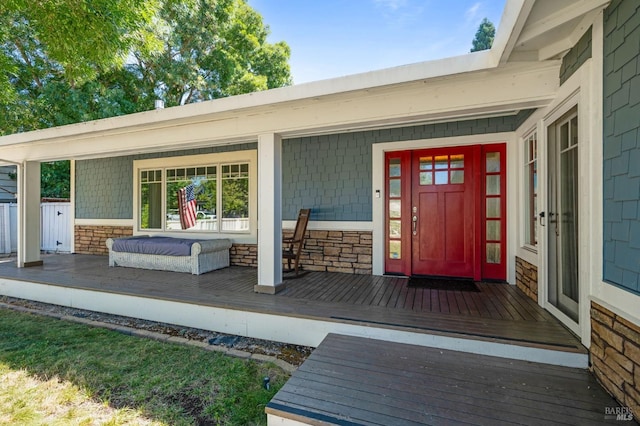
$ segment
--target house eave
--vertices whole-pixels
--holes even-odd
[[[537,108],[546,105],[554,98],[560,64],[557,60],[540,63],[503,64],[498,68],[412,81],[320,96],[302,96],[289,101],[288,88],[155,111],[21,134],[0,138],[4,159],[17,162],[28,160],[43,161],[90,158],[156,151],[163,151],[190,147],[222,145],[256,141],[259,134],[276,133],[288,138],[316,133],[340,132],[431,123],[439,121],[466,119],[498,114],[509,115],[523,109]],[[251,102],[261,96],[277,96],[278,102]],[[508,85],[511,90],[496,90]]]
[[[174,120],[191,119],[223,113],[237,112],[268,107],[276,107],[281,104],[319,99],[329,96],[377,89],[383,87],[396,86],[408,83],[467,73],[492,68],[492,61],[490,51],[484,51],[454,57],[417,63],[296,85],[239,95],[164,109],[158,109],[127,115],[14,134],[0,137],[0,146],[11,145],[40,140],[67,138],[90,133],[106,132],[124,128],[143,127]]]
[[[500,24],[500,31],[491,50],[471,53],[459,56],[423,62],[308,83],[160,110],[153,110],[135,114],[22,133],[0,137],[0,147],[9,148],[21,147],[22,156],[5,156],[9,162],[19,162],[31,159],[43,161],[59,158],[40,153],[43,147],[47,153],[49,144],[79,140],[89,141],[104,137],[172,126],[208,121],[215,125],[216,120],[223,120],[230,116],[241,117],[250,117],[255,114],[264,114],[264,110],[277,110],[283,108],[295,108],[299,105],[322,102],[335,97],[359,96],[388,88],[392,90],[417,82],[428,84],[443,79],[457,78],[466,74],[492,70],[498,67],[515,33],[520,33],[524,18],[530,9],[528,5],[532,0],[512,0],[505,9]],[[385,124],[379,120],[373,119],[357,123],[342,123],[321,128],[358,129]],[[293,136],[305,134],[318,127],[306,125],[301,128],[281,128],[273,130]],[[247,136],[240,133],[215,143],[235,143],[255,139],[254,134]],[[417,122],[424,119],[403,117],[403,122]],[[393,125],[394,119],[385,118],[384,122]],[[79,158],[87,154],[77,153],[72,158]],[[432,120],[440,118],[425,116],[424,120]],[[395,125],[401,124],[396,120]]]

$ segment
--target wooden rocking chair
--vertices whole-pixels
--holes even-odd
[[[298,216],[295,229],[292,237],[283,237],[283,259],[287,259],[287,267],[283,272],[291,272],[295,271],[295,274],[298,275],[299,269],[299,261],[301,252],[304,246],[305,235],[311,209],[301,209]],[[292,260],[293,262],[293,269],[292,266]]]

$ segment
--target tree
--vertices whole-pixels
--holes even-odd
[[[90,2],[67,0],[4,0],[0,5],[0,134],[9,134],[133,112],[127,103],[123,108],[118,102],[108,101],[109,107],[100,112],[103,97],[106,92],[102,77],[117,74],[131,50],[151,50],[160,48],[160,42],[149,29],[158,7],[158,0],[94,0]],[[107,98],[113,98],[110,92]]]
[[[70,183],[69,179],[70,171],[70,161],[56,161],[56,162],[41,163],[41,196],[47,198],[61,198],[65,199],[70,197]]]
[[[127,114],[152,109],[156,99],[163,99],[168,106],[177,105],[283,86],[291,83],[289,64],[290,48],[283,42],[271,44],[266,41],[269,32],[260,15],[248,6],[245,0],[99,0],[92,2],[92,14],[68,10],[73,0],[35,1],[33,10],[25,6],[28,0],[11,0],[0,5],[0,134],[8,134]],[[58,32],[44,17],[50,15],[53,22],[66,12],[72,14],[61,21],[67,31],[60,39],[49,36],[48,30]],[[94,16],[112,16],[110,25],[91,22]],[[77,31],[73,31],[73,19],[84,19],[88,23]],[[135,8],[126,16],[122,10],[131,2],[147,6]],[[103,43],[105,37],[92,35],[103,30],[110,38],[123,40]],[[9,90],[3,90],[2,77],[10,84]],[[80,38],[89,42],[76,43]]]
[[[471,52],[486,50],[491,48],[494,40],[495,34],[495,28],[493,24],[486,18],[484,18],[481,23],[478,29],[472,42],[472,46]]]
[[[138,79],[139,98],[146,98],[146,102],[151,105],[154,99],[163,99],[167,107],[284,86],[291,84],[289,64],[290,49],[284,42],[269,44],[266,40],[270,30],[263,24],[262,17],[242,0],[193,0],[187,1],[165,0],[158,16],[163,24],[155,27],[156,37],[161,39],[164,47],[161,52],[151,51],[139,51],[134,53],[135,61],[126,68]]]
[[[259,14],[246,4],[245,0],[1,0],[0,5],[0,135],[16,133],[133,113],[153,109],[155,99],[164,100],[167,107],[289,85],[291,81],[289,64],[290,50],[285,42],[271,44],[266,41],[269,31]]]
[[[121,66],[132,48],[147,49],[157,46],[157,42],[148,31],[158,5],[158,0],[100,0],[84,1],[62,0],[4,0],[0,5],[0,42],[2,46],[0,92],[5,100],[14,96],[15,79],[20,77],[20,69],[25,67],[31,70],[30,79],[40,88],[51,79],[63,77],[72,87],[95,78],[98,72]]]

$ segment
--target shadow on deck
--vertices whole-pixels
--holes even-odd
[[[528,425],[559,424],[601,425],[609,420],[615,423],[615,417],[607,416],[607,410],[619,406],[586,370],[514,360],[509,361],[491,356],[473,354],[330,334],[272,399],[266,408],[269,425],[297,424],[374,425],[470,424],[481,425],[516,424]]]
[[[479,283],[480,292],[449,291],[408,288],[406,278],[319,272],[308,272],[297,278],[287,280],[287,288],[276,296],[253,293],[253,288],[257,281],[257,271],[253,268],[231,267],[197,276],[187,274],[116,267],[109,268],[106,256],[78,255],[54,255],[45,257],[43,266],[19,269],[12,263],[0,263],[0,294],[159,321],[315,347],[330,333],[348,334],[417,345],[580,367],[587,367],[587,352],[576,337],[547,312],[512,285]]]

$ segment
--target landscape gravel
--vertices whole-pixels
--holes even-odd
[[[246,358],[253,358],[260,361],[273,361],[278,365],[291,372],[301,365],[312,352],[312,347],[302,346],[226,334],[152,321],[73,308],[9,297],[0,296],[0,307],[44,315],[111,329],[128,334],[186,344],[192,344],[207,349],[225,352],[230,355]]]

